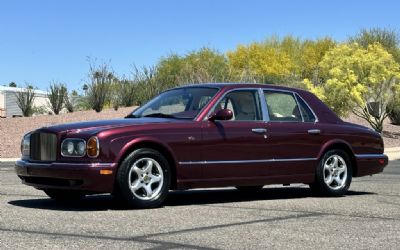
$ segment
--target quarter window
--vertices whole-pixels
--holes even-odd
[[[272,91],[264,91],[264,93],[266,100],[268,111],[270,121],[280,121],[301,122],[302,120],[301,113],[293,94],[284,92]]]
[[[297,96],[297,98],[301,112],[301,113],[303,116],[304,122],[314,122],[316,121],[316,117],[315,116],[311,110],[303,100],[303,99]]]

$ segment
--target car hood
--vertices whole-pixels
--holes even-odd
[[[126,118],[124,119],[102,120],[91,121],[72,123],[68,123],[51,126],[41,128],[40,131],[46,131],[54,133],[59,133],[63,132],[70,133],[86,132],[93,133],[98,133],[98,132],[114,128],[146,124],[163,123],[171,123],[184,122],[185,120],[172,119],[168,118]]]

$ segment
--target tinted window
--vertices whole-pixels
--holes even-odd
[[[230,109],[233,113],[233,118],[230,120],[261,120],[261,115],[259,102],[258,97],[258,91],[238,90],[239,91],[234,91],[227,94],[216,106],[214,111],[218,111],[220,109]]]
[[[272,91],[264,91],[270,120],[273,121],[302,121],[301,113],[298,106],[293,94],[284,92]]]
[[[315,122],[316,119],[314,115],[310,109],[305,102],[301,98],[297,96],[297,98],[300,108],[301,112],[303,116],[304,122]]]

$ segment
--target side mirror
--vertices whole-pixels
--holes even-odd
[[[208,119],[209,121],[222,120],[228,120],[232,119],[233,115],[233,112],[231,110],[227,109],[222,109],[215,112],[214,112],[210,115]]]

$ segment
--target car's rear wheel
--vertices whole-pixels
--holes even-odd
[[[84,197],[86,195],[80,191],[71,190],[51,189],[44,189],[43,191],[52,199],[63,202],[71,202],[78,201]]]
[[[347,153],[343,150],[333,149],[335,150],[330,150],[324,154],[319,163],[316,170],[315,179],[314,183],[310,184],[310,187],[315,193],[326,196],[341,196],[345,194],[348,190],[350,186],[352,178],[352,169],[351,162]]]
[[[114,190],[114,195],[122,202],[129,206],[139,208],[151,208],[160,206],[165,199],[168,193],[170,185],[170,168],[168,162],[162,154],[152,149],[143,148],[136,150],[127,156],[123,161],[117,173],[116,182],[116,190]]]
[[[242,192],[244,192],[251,193],[260,191],[263,187],[263,185],[259,185],[255,186],[236,186],[236,190],[237,189]]]

